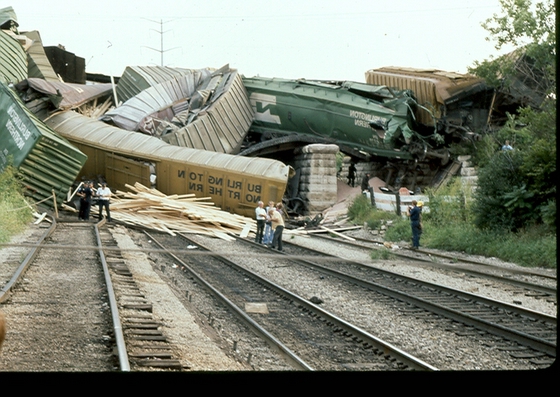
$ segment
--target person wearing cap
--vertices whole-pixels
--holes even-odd
[[[109,204],[111,196],[111,190],[107,186],[107,185],[104,181],[101,188],[97,190],[97,195],[99,199],[99,210],[98,219],[101,220],[102,218],[102,211],[104,207],[105,209],[108,222],[111,222],[111,218],[110,213]]]
[[[410,219],[412,232],[412,249],[419,249],[419,244],[420,236],[422,232],[421,217],[422,208],[423,204],[420,200],[418,203],[416,200],[412,200],[412,205],[408,207],[407,211],[407,215]]]

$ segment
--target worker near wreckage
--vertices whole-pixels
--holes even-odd
[[[419,249],[419,244],[420,236],[422,232],[421,215],[423,203],[412,200],[411,204],[407,210],[407,215],[410,219],[411,226],[412,232],[412,249]]]

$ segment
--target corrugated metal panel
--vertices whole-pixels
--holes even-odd
[[[471,75],[466,75],[434,69],[424,69],[389,67],[373,69],[366,72],[366,80],[367,84],[384,85],[402,90],[407,89],[412,90],[419,104],[431,110],[437,118],[441,118],[445,113],[444,107],[446,103],[459,95],[463,92],[470,91],[479,86],[484,86],[484,80]],[[417,113],[417,120],[426,125],[433,126],[434,121],[431,115],[425,111],[419,110]]]
[[[249,101],[248,94],[241,77],[236,70],[222,77],[207,107],[202,109],[195,119],[186,126],[163,135],[161,138],[168,143],[187,147],[233,154],[238,153],[242,143],[253,121],[253,110]]]
[[[27,78],[27,55],[22,46],[12,34],[0,30],[0,81],[6,84],[19,82]]]
[[[51,197],[54,189],[58,204],[62,204],[66,197],[67,193],[86,161],[87,156],[67,141],[56,134],[38,119],[24,106],[15,93],[3,84],[0,84],[0,121],[6,128],[0,128],[0,169],[4,168],[7,163],[6,154],[14,157],[13,165],[21,172],[27,193],[38,201]]]
[[[33,77],[42,78],[48,81],[59,81],[58,77],[54,71],[45,53],[41,39],[38,31],[30,31],[21,33],[34,41],[28,51],[28,76]]]
[[[29,88],[35,91],[48,95],[54,105],[57,109],[64,110],[73,109],[96,98],[112,94],[112,84],[94,84],[90,85],[66,83],[55,81],[48,81],[38,78],[30,78],[16,84],[16,88],[23,93],[22,98],[25,102],[27,93],[25,91]]]
[[[106,113],[100,119],[130,131],[140,131],[154,135],[159,135],[160,120],[164,120],[165,132],[161,137],[167,143],[193,148],[232,154],[238,152],[252,122],[252,110],[240,76],[237,71],[223,68],[199,81],[198,77],[204,73],[190,74],[176,77],[162,83],[149,87],[120,106]],[[172,113],[176,104],[178,109],[189,107],[175,118]],[[184,120],[188,123],[185,127],[180,127]],[[186,120],[182,115],[188,113]]]
[[[0,9],[0,27],[8,29],[12,23],[15,28],[19,27],[16,14],[14,10],[11,6],[9,6]]]
[[[131,131],[138,131],[144,120],[155,114],[165,109],[171,108],[174,104],[180,101],[184,101],[192,96],[196,89],[195,80],[196,77],[192,74],[178,76],[171,79],[147,88],[118,107],[104,114],[100,119],[107,122],[110,122],[121,128]],[[141,131],[143,132],[150,133],[149,131]]]
[[[127,67],[120,78],[116,88],[118,101],[125,102],[131,98],[139,94],[144,90],[161,83],[186,75],[193,75],[196,87],[202,78],[206,75],[212,74],[210,70],[200,70],[154,66],[135,66],[133,67]]]

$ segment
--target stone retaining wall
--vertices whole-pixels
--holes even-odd
[[[294,165],[296,169],[300,169],[299,196],[304,200],[306,213],[319,212],[333,205],[337,202],[336,161],[336,155],[339,150],[338,145],[311,144],[304,147],[296,153]]]

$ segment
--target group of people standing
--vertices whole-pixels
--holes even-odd
[[[255,211],[257,226],[255,241],[260,244],[263,244],[279,251],[283,251],[282,240],[282,235],[285,225],[284,220],[285,216],[282,202],[276,204],[271,200],[266,208],[264,206],[264,202],[259,201]]]
[[[103,182],[101,187],[96,190],[92,181],[87,181],[82,184],[76,195],[80,197],[79,208],[79,212],[78,216],[80,220],[87,221],[89,220],[92,201],[92,197],[95,196],[98,198],[98,203],[99,207],[98,212],[98,219],[100,220],[103,218],[102,213],[105,208],[107,219],[110,223],[111,221],[109,205],[112,192],[105,182]]]

